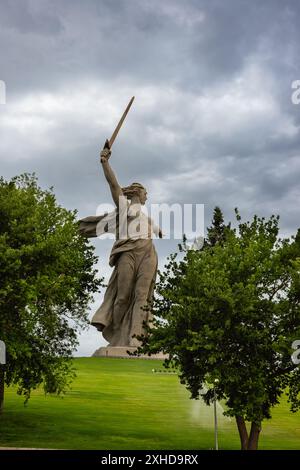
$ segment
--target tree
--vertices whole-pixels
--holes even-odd
[[[97,291],[102,284],[102,280],[96,277],[96,271],[93,266],[97,259],[94,255],[94,248],[79,234],[75,211],[66,210],[58,205],[52,190],[43,190],[39,188],[35,177],[27,174],[14,178],[8,182],[1,178],[0,183],[0,338],[6,343],[7,357],[5,380],[7,385],[17,384],[19,393],[25,395],[25,400],[29,398],[31,390],[42,384],[45,392],[62,393],[74,375],[70,359],[77,344],[77,330],[87,325],[87,308],[93,293]]]
[[[222,243],[225,241],[228,230],[230,230],[231,224],[225,225],[224,221],[224,217],[222,212],[220,208],[216,205],[214,212],[211,226],[207,228],[207,236],[204,243],[204,247],[210,247],[214,246],[218,243]]]
[[[238,230],[228,230],[222,243],[208,245],[201,251],[186,251],[184,259],[178,263],[175,254],[171,255],[164,272],[160,275],[153,307],[154,321],[143,338],[140,352],[149,353],[164,352],[170,356],[165,365],[178,367],[180,380],[189,390],[192,398],[198,398],[204,386],[210,386],[202,396],[207,404],[214,402],[214,392],[218,400],[226,400],[226,415],[235,417],[240,437],[242,449],[257,449],[262,421],[271,417],[271,409],[286,392],[293,412],[300,408],[300,368],[291,362],[292,342],[300,337],[300,231],[295,238],[282,240],[278,238],[278,217],[273,216],[268,220],[255,216],[251,222],[241,223],[237,211]],[[251,429],[248,435],[246,421],[251,422]]]

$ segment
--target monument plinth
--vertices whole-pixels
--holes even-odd
[[[105,347],[101,347],[95,351],[92,357],[110,357],[119,358],[142,359],[152,359],[163,360],[169,357],[167,355],[162,353],[156,354],[150,355],[152,356],[145,355],[133,356],[129,354],[136,351],[136,347],[114,346],[116,347],[110,346]]]

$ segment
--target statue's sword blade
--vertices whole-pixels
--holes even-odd
[[[133,102],[135,97],[133,96],[127,106],[121,118],[112,135],[109,141],[106,141],[105,147],[107,147],[111,148],[114,142],[123,123],[126,117]]]

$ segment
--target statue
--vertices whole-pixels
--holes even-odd
[[[114,213],[97,216],[88,217],[80,221],[79,231],[88,238],[104,233],[102,221],[115,222],[108,230],[115,231],[116,239],[111,251],[109,263],[114,269],[110,278],[104,297],[104,301],[91,320],[91,324],[101,331],[105,339],[109,342],[109,346],[119,346],[136,347],[140,344],[136,337],[144,333],[143,322],[150,322],[150,312],[145,308],[151,301],[154,289],[157,270],[157,254],[152,240],[153,234],[162,239],[161,229],[141,210],[147,199],[147,191],[141,183],[133,183],[126,187],[121,187],[109,163],[109,159],[111,155],[111,146],[133,100],[132,98],[125,112],[110,141],[106,141],[105,145],[100,155],[100,159],[104,174],[109,186],[116,209]],[[102,228],[99,231],[99,224]]]

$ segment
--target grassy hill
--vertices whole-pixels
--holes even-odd
[[[55,396],[45,396],[41,390],[34,391],[28,405],[24,408],[22,397],[16,395],[16,389],[10,388],[6,391],[4,412],[0,419],[0,446],[66,449],[143,449],[147,450],[164,449],[211,449],[214,444],[213,409],[204,405],[201,401],[190,400],[188,392],[180,384],[176,375],[168,373],[153,373],[153,369],[163,369],[160,361],[148,360],[97,358],[80,358],[73,361],[77,369],[77,377],[70,391],[62,398]],[[300,416],[289,412],[288,405],[284,402],[274,410],[272,420],[264,423],[260,444],[260,449],[300,449]],[[239,449],[239,440],[235,423],[222,415],[221,405],[218,405],[219,433],[219,448],[224,449]]]

